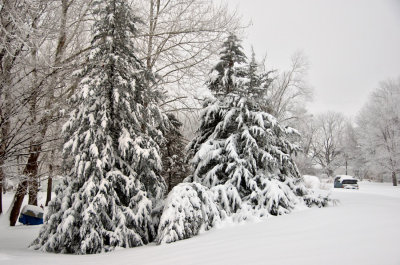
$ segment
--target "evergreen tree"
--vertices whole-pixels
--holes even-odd
[[[309,206],[316,205],[320,207],[327,205],[329,199],[316,196],[306,189],[292,157],[300,148],[291,140],[298,136],[298,132],[291,128],[281,126],[274,117],[261,109],[259,98],[263,90],[268,89],[271,82],[270,73],[259,73],[254,55],[249,65],[243,66],[240,62],[244,56],[233,57],[231,65],[220,61],[214,69],[215,73],[208,84],[216,97],[206,102],[201,117],[201,125],[198,131],[198,135],[189,145],[191,161],[194,171],[192,175],[185,179],[185,183],[177,185],[169,194],[164,204],[156,239],[158,243],[171,242],[191,237],[197,234],[201,228],[207,230],[228,217],[235,221],[239,221],[254,217],[264,217],[289,213],[299,203],[304,203]],[[232,42],[226,41],[222,54],[233,54],[226,52],[227,47],[240,47],[236,45],[225,45]]]
[[[222,46],[222,50],[220,53],[220,59],[216,66],[211,70],[210,74],[210,78],[207,83],[209,88],[216,96],[228,94],[234,92],[239,92],[240,85],[238,85],[240,78],[244,77],[243,67],[247,60],[242,47],[239,40],[236,35],[230,34]]]
[[[180,131],[182,124],[173,114],[166,114],[170,122],[170,125],[165,133],[165,141],[162,147],[161,146],[163,167],[162,174],[167,184],[168,192],[175,186],[180,183],[186,178],[189,171],[189,165],[185,162],[186,158],[185,149],[186,145],[184,142],[183,136]]]
[[[242,82],[241,86],[243,86],[244,93],[243,97],[250,98],[255,101],[256,101],[259,106],[262,110],[267,109],[269,104],[268,93],[274,78],[270,76],[275,72],[271,71],[266,72],[261,68],[260,64],[256,61],[256,57],[253,48],[252,51],[252,55],[250,60],[246,68],[246,72],[244,74],[246,78],[242,78]]]
[[[116,247],[132,247],[142,245],[154,240],[156,228],[152,221],[152,212],[155,202],[163,196],[166,186],[161,174],[161,158],[159,152],[159,144],[163,139],[162,133],[156,129],[168,124],[155,103],[155,91],[150,91],[148,85],[150,77],[134,53],[135,49],[132,40],[136,31],[135,24],[137,20],[128,4],[123,0],[94,0],[93,5],[94,15],[96,20],[93,27],[92,49],[83,73],[79,91],[73,99],[77,107],[71,114],[69,120],[64,126],[66,141],[64,146],[65,166],[70,173],[63,186],[56,191],[57,197],[50,202],[44,225],[37,239],[33,242],[32,247],[44,251],[81,254],[96,253],[112,250]]]
[[[259,93],[254,92],[267,89],[271,83],[267,73],[258,75],[255,70],[255,61],[253,56],[246,78],[243,78],[232,87],[232,91],[222,96],[218,93],[225,84],[209,82],[216,85],[213,89],[214,93],[218,96],[216,100],[209,101],[202,114],[199,134],[190,145],[194,174],[187,180],[200,183],[209,188],[223,184],[227,184],[235,186],[244,202],[248,203],[251,209],[259,209],[262,216],[268,214],[277,215],[288,213],[302,199],[309,205],[315,203],[320,206],[326,204],[327,200],[323,199],[319,200],[310,195],[304,186],[301,177],[292,157],[300,148],[291,140],[298,135],[297,131],[291,128],[281,126],[273,116],[261,110],[260,102],[258,98]],[[225,63],[225,69],[219,69],[222,65],[218,63],[217,67],[222,74],[230,71],[230,65]]]
[[[252,47],[252,54],[251,59],[248,65],[248,72],[247,76],[249,81],[248,82],[248,87],[249,91],[260,87],[261,86],[260,82],[261,80],[259,77],[258,72],[258,68],[259,66],[257,62],[256,61],[255,53]]]

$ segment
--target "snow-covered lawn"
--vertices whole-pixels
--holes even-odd
[[[400,187],[393,187],[389,184],[384,184],[360,182],[360,190],[349,190],[335,189],[332,194],[332,198],[338,198],[341,202],[338,206],[319,209],[315,208],[295,212],[285,216],[276,217],[256,223],[248,223],[237,225],[227,225],[222,228],[206,232],[194,238],[160,246],[151,245],[130,249],[123,249],[104,254],[79,256],[73,255],[49,254],[27,249],[26,247],[34,238],[38,231],[39,227],[18,226],[12,228],[8,227],[4,217],[0,218],[0,265],[35,264],[45,265],[50,264],[62,265],[93,264],[142,264],[186,264],[294,264],[298,265],[305,264],[328,264],[400,265]],[[5,207],[12,198],[6,194]]]

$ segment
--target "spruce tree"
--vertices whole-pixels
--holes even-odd
[[[148,84],[151,78],[135,54],[135,49],[132,40],[136,32],[135,24],[138,20],[125,0],[94,0],[93,5],[95,21],[93,28],[92,50],[82,73],[82,80],[73,101],[77,106],[71,113],[69,121],[64,125],[63,130],[66,136],[66,141],[64,146],[65,168],[70,172],[63,185],[56,191],[57,195],[50,203],[44,224],[37,239],[33,242],[32,247],[43,251],[82,254],[97,253],[112,250],[116,247],[133,247],[145,244],[154,239],[156,229],[151,216],[154,205],[163,196],[166,186],[161,174],[161,161],[159,144],[163,139],[161,132],[155,128],[162,128],[167,122],[155,103],[155,92],[150,90]]]

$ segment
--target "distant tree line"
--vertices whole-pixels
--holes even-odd
[[[400,79],[395,80],[389,79],[380,83],[379,87],[374,90],[354,120],[350,120],[340,113],[332,112],[323,113],[316,116],[309,116],[299,123],[297,128],[303,133],[302,141],[303,153],[296,160],[299,167],[304,174],[316,174],[323,173],[330,177],[337,173],[353,175],[360,179],[368,179],[382,182],[389,177],[395,187],[398,183],[397,176],[400,172],[399,161],[400,148],[399,143],[400,110],[398,106],[400,94]]]

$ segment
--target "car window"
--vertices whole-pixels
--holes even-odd
[[[342,184],[357,184],[357,180],[351,179],[346,179],[342,181]]]

